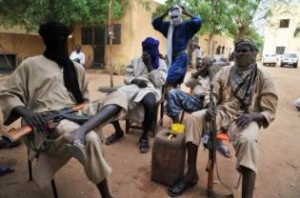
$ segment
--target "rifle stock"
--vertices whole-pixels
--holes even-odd
[[[24,136],[29,134],[33,132],[34,131],[30,126],[26,125],[26,126],[18,128],[19,129],[13,129],[6,132],[1,135],[2,139],[7,140],[5,141],[13,142],[18,140]],[[81,103],[66,110],[64,109],[60,111],[56,114],[50,116],[49,119],[46,119],[48,126],[52,125],[53,123],[51,120],[55,119],[56,116],[61,116],[61,114],[75,112],[80,110],[88,104],[86,103]],[[62,112],[64,113],[59,113]]]
[[[1,135],[2,139],[3,139],[9,142],[14,142],[18,140],[22,137],[26,135],[31,133],[34,130],[29,126],[26,126],[16,129],[9,130],[8,132],[4,133]]]

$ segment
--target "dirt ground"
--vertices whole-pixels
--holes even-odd
[[[261,131],[259,142],[260,158],[259,171],[257,178],[255,193],[255,198],[296,198],[300,197],[300,160],[299,156],[300,146],[300,131],[299,118],[300,114],[296,109],[293,103],[296,98],[300,96],[300,69],[286,68],[282,68],[278,67],[260,67],[264,70],[268,71],[274,79],[279,95],[279,104],[276,119],[268,129]],[[155,183],[150,180],[151,170],[151,152],[144,154],[139,154],[137,142],[140,135],[136,134],[128,134],[124,140],[114,145],[108,146],[104,145],[107,160],[112,167],[113,171],[108,180],[113,196],[120,198],[142,198],[159,197],[163,198],[168,197],[165,186]],[[0,177],[0,197],[3,198],[49,198],[53,197],[50,185],[43,189],[38,188],[34,183],[28,181],[26,150],[25,145],[14,148],[0,150],[0,164],[9,165],[15,169],[14,173]],[[96,188],[92,183],[88,181],[82,168],[79,162],[73,159],[69,163],[60,170],[55,176],[55,180],[60,198],[93,198],[100,197]],[[207,179],[207,174],[205,170],[208,152],[201,147],[199,150],[198,171],[200,176],[200,182],[194,187],[186,192],[182,197],[205,197],[205,191]],[[222,181],[233,188],[236,184],[239,176],[235,170],[235,159],[226,159],[218,154],[218,168]],[[108,75],[95,72],[96,71],[89,71],[91,98],[95,99],[102,96],[97,90],[99,86],[108,85],[109,81]],[[229,192],[217,181],[214,187],[215,191],[221,194],[225,194]],[[115,85],[121,85],[123,81],[123,76],[114,76]],[[104,129],[105,136],[110,135],[113,131],[112,126],[106,126]],[[169,127],[170,121],[165,115],[164,120],[164,127]],[[236,197],[240,197],[240,188],[234,192]],[[0,84],[5,83],[6,76],[0,78]],[[232,146],[228,143],[231,152],[234,153]],[[17,127],[18,123],[13,124]],[[153,143],[153,137],[150,142]]]

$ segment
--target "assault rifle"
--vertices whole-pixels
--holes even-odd
[[[68,108],[65,108],[55,113],[45,116],[44,117],[44,118],[48,125],[49,126],[53,123],[59,122],[60,121],[64,119],[68,119],[75,122],[79,123],[83,123],[89,119],[91,117],[87,116],[75,115],[74,113],[82,109],[88,103],[84,103]],[[22,137],[31,133],[34,131],[30,126],[26,125],[26,126],[16,129],[10,130],[6,132],[1,135],[2,139],[3,139],[9,142],[14,142],[18,140]]]
[[[216,194],[213,190],[214,176],[214,169],[216,165],[216,160],[217,140],[217,135],[216,114],[216,104],[214,103],[213,96],[213,86],[211,83],[210,87],[209,100],[209,106],[207,107],[213,111],[211,117],[212,115],[211,120],[209,123],[209,133],[204,136],[203,141],[204,146],[209,150],[209,155],[208,162],[206,168],[207,173],[208,171],[207,191],[206,192],[208,197],[215,197],[234,198],[233,193],[226,195],[220,195]],[[221,184],[230,191],[232,190],[220,180]],[[219,179],[220,179],[219,175],[217,169],[217,175]]]
[[[209,157],[208,162],[206,168],[207,173],[208,171],[207,191],[207,195],[209,196],[213,196],[214,195],[213,188],[214,168],[216,161],[216,147],[217,139],[216,141],[217,135],[216,117],[215,112],[216,106],[213,99],[213,86],[211,83],[210,87],[209,100],[209,108],[213,110],[214,111],[212,115],[211,121],[209,123],[209,131],[208,138],[207,147],[209,151]]]

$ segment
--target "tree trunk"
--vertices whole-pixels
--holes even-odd
[[[109,41],[110,58],[109,63],[110,79],[110,86],[113,87],[114,87],[113,76],[113,69],[114,71],[112,60],[112,41],[114,36],[113,33],[114,33],[113,30],[113,26],[112,22],[113,18],[113,0],[110,0],[109,9],[108,25],[109,29],[108,31]]]
[[[242,25],[239,29],[238,38],[236,39],[241,39],[246,37],[248,34],[249,30],[249,26]]]
[[[213,34],[209,34],[208,43],[208,47],[207,45],[208,49],[208,54],[209,56],[213,56],[214,52],[213,54],[214,47],[213,38],[214,35]]]

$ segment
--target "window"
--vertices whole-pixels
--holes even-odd
[[[93,33],[93,27],[82,27],[81,30],[81,39],[82,45],[93,45],[94,42],[92,41],[94,40]]]
[[[276,54],[280,55],[284,54],[285,50],[285,47],[279,46],[280,47],[276,47]]]
[[[289,26],[289,19],[284,19],[280,20],[280,22],[279,27],[282,28],[288,28]]]
[[[81,30],[81,41],[83,45],[102,45],[109,44],[108,30],[108,26],[104,25],[99,25],[101,26],[91,27],[82,27]],[[121,24],[114,24],[113,26],[114,36],[113,41],[112,39],[112,44],[121,44]],[[106,40],[106,44],[105,42]]]
[[[4,73],[13,71],[16,67],[16,55],[14,54],[0,54],[0,73]]]

